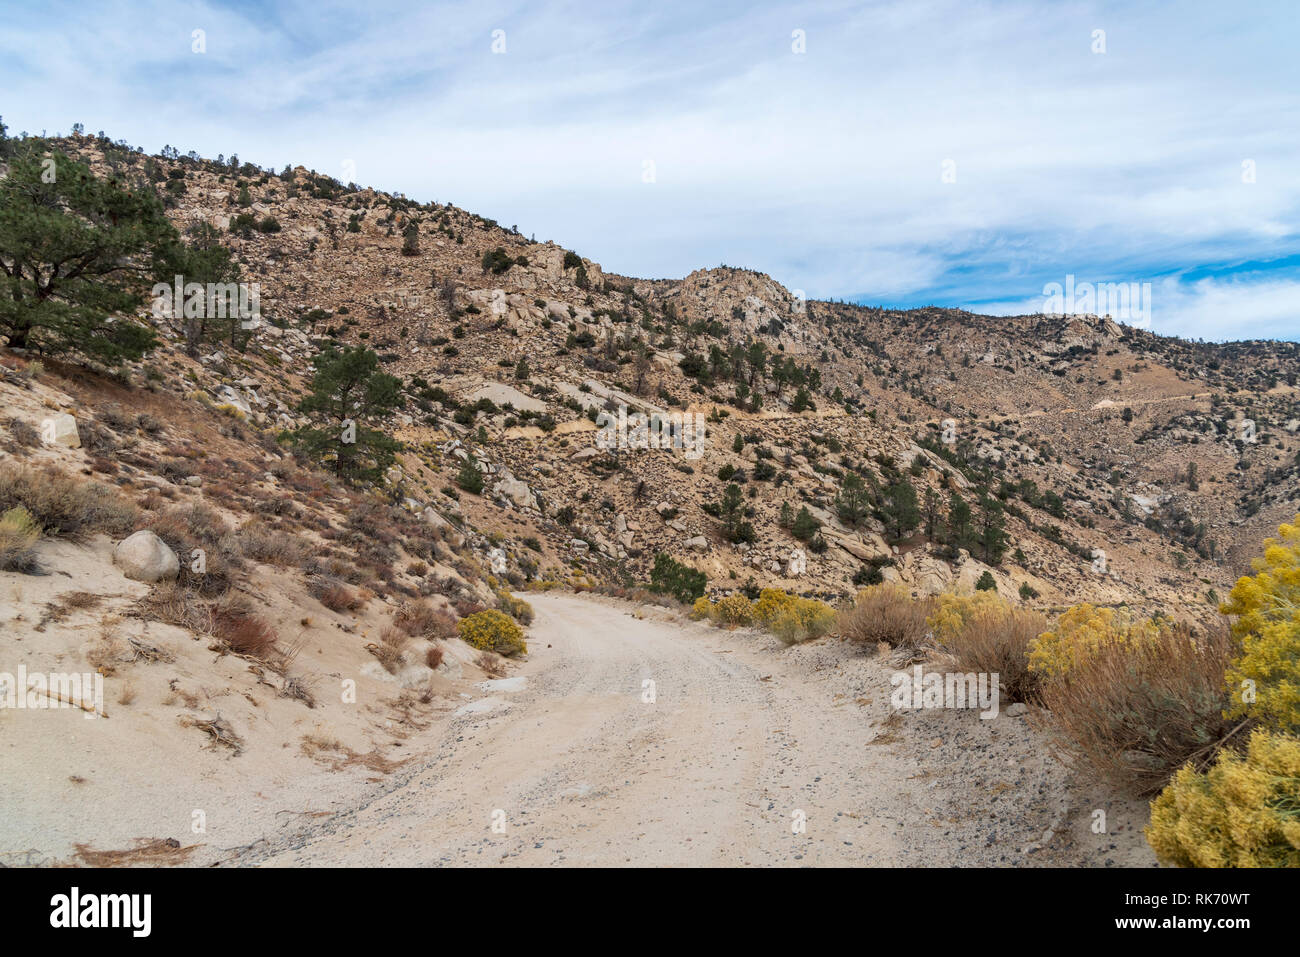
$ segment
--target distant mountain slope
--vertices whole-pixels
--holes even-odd
[[[244,351],[205,343],[197,363],[183,357],[183,336],[166,320],[151,320],[169,341],[156,365],[170,366],[166,389],[237,398],[268,435],[305,422],[297,406],[318,350],[332,343],[368,346],[405,385],[406,408],[386,425],[407,447],[386,493],[413,509],[455,507],[473,527],[505,543],[511,570],[526,575],[623,583],[645,579],[655,553],[667,550],[707,571],[713,591],[771,585],[824,594],[847,593],[866,581],[895,578],[921,591],[972,585],[988,570],[1002,593],[1032,603],[1125,602],[1186,617],[1206,617],[1265,537],[1300,504],[1300,350],[1294,342],[1198,343],[1158,336],[1094,316],[984,316],[943,308],[897,311],[800,299],[765,274],[727,267],[695,271],[683,279],[636,279],[604,273],[599,263],[458,209],[342,184],[301,168],[278,174],[178,156],[148,157],[85,137],[61,142],[105,172],[111,167],[156,183],[178,228],[215,226],[261,294],[264,326]],[[709,420],[708,443],[699,459],[658,449],[606,452],[593,442],[600,411],[697,412]],[[455,490],[456,473],[470,456],[488,472],[483,496]],[[788,521],[805,507],[818,530],[799,539]],[[952,529],[954,494],[972,511],[969,528]],[[864,504],[857,509],[844,488],[850,474],[862,479]],[[794,551],[805,552],[807,572],[789,575]],[[904,483],[914,492],[919,519],[908,511]]]

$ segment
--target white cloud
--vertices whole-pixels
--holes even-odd
[[[1253,338],[1300,339],[1300,280],[1256,275],[1229,278],[1209,277],[1187,281],[1173,275],[1151,282],[1151,330],[1161,334],[1220,341]],[[1037,295],[1011,300],[971,303],[961,306],[971,311],[996,315],[1025,315],[1045,311],[1045,296]],[[1076,281],[1103,282],[1120,281],[1109,277],[1077,276]],[[1064,276],[1053,281],[1064,283]]]
[[[1031,276],[1076,273],[1123,281],[1300,253],[1300,106],[1286,5],[1254,4],[1249,17],[1207,2],[1159,10],[1119,3],[919,2],[706,7],[684,2],[619,9],[573,3],[511,4],[447,3],[418,9],[376,0],[363,5],[284,3],[260,12],[218,4],[57,8],[9,16],[0,46],[5,121],[14,129],[65,128],[75,120],[154,150],[165,144],[279,166],[292,161],[338,176],[344,159],[355,161],[358,182],[465,207],[578,249],[620,273],[673,276],[722,261],[761,269],[813,296],[949,303],[1021,296]],[[1232,303],[1215,303],[1213,288],[1180,294],[1165,331],[1197,335],[1300,335],[1277,315],[1288,280],[1242,282]],[[208,54],[190,53],[190,30],[207,30]],[[491,30],[506,30],[507,54],[491,54]],[[1089,52],[1095,28],[1107,30],[1107,54]],[[807,53],[791,53],[790,33],[806,30]],[[1241,182],[1241,160],[1256,160],[1257,182]],[[956,161],[957,182],[939,180],[943,160]],[[657,183],[640,182],[646,159],[656,163]]]

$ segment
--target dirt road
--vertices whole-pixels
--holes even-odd
[[[357,807],[237,855],[230,864],[457,865],[920,865],[1014,862],[1029,836],[1038,835],[1061,807],[1040,798],[1055,780],[1046,765],[997,753],[998,732],[969,712],[941,719],[966,722],[962,733],[994,738],[974,745],[1009,783],[996,794],[1010,799],[991,816],[1002,839],[984,840],[990,822],[982,813],[960,820],[973,797],[943,788],[946,767],[964,790],[977,781],[949,752],[925,749],[930,768],[922,767],[911,747],[888,746],[900,736],[887,722],[889,685],[880,665],[833,642],[783,649],[766,635],[722,632],[663,612],[595,598],[553,594],[530,596],[538,615],[529,635],[530,660],[507,680],[487,683],[482,696],[458,708],[433,759],[412,762]],[[1023,734],[1023,721],[1002,718],[1003,728]]]

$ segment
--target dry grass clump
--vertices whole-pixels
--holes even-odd
[[[227,649],[236,654],[263,660],[271,660],[279,656],[276,647],[277,635],[273,627],[254,612],[250,602],[239,596],[226,596],[213,607],[212,614],[213,622],[212,633]]]
[[[101,619],[98,640],[86,651],[87,662],[97,671],[106,676],[114,675],[120,666],[141,662],[152,663],[157,662],[172,663],[176,656],[170,651],[133,636],[122,636],[120,632],[121,618],[117,615],[106,615]]]
[[[0,513],[23,507],[46,534],[74,537],[91,533],[126,534],[134,527],[139,510],[124,500],[109,486],[69,475],[52,466],[36,468],[6,464],[0,467]]]
[[[377,658],[386,671],[393,675],[405,661],[405,651],[411,640],[411,636],[399,628],[387,627],[383,631],[379,642],[367,644],[365,649]]]
[[[302,650],[304,643],[301,639],[280,650],[275,660],[269,663],[270,669],[280,676],[282,683],[278,696],[300,701],[310,709],[314,709],[316,704],[314,692],[315,680],[301,674],[290,674],[290,668]]]
[[[322,578],[311,579],[308,585],[308,593],[328,609],[336,612],[353,611],[361,607],[363,602],[358,592],[337,580]]]
[[[683,606],[674,596],[664,593],[658,593],[641,586],[625,586],[616,584],[598,583],[589,591],[643,605],[652,605],[672,609],[678,609]],[[544,592],[564,587],[562,583],[552,580],[531,580],[524,583],[521,587],[529,591]]]
[[[453,602],[453,606],[458,617],[463,619],[487,610],[487,606],[471,599],[460,599]]]
[[[506,677],[507,671],[503,659],[495,654],[485,651],[475,659],[474,664],[491,677],[498,678]]]
[[[174,549],[179,552],[192,543],[213,547],[232,531],[220,514],[202,502],[173,506],[151,520],[148,527]]]
[[[1180,767],[1189,762],[1199,771],[1208,766],[1226,738],[1240,738],[1249,728],[1251,722],[1223,717],[1232,702],[1224,681],[1225,670],[1239,648],[1227,630],[1219,627],[1200,635],[1183,625],[1165,625],[1137,646],[1114,643],[1099,645],[1063,675],[1045,679],[1038,695],[1047,712],[1039,718],[1073,763],[1140,796],[1160,790]]]
[[[205,719],[184,715],[179,718],[180,723],[186,727],[194,727],[209,735],[211,739],[210,748],[223,747],[233,752],[236,757],[243,752],[244,741],[223,718],[219,715],[211,719]]]
[[[303,561],[301,568],[308,577],[338,580],[351,585],[358,585],[366,581],[366,575],[352,563],[333,553],[335,550],[327,546],[320,550],[320,554],[314,554]]]
[[[436,670],[440,666],[444,659],[445,655],[443,648],[437,645],[431,645],[426,652],[426,665],[431,669]]]
[[[109,403],[100,407],[95,414],[95,419],[113,431],[126,434],[134,434],[137,427],[137,417],[133,414],[127,413],[117,403]]]
[[[316,701],[314,695],[313,682],[301,675],[286,675],[279,696],[300,701],[310,709],[315,709]]]
[[[0,571],[14,571],[24,573],[35,571],[38,566],[36,554],[36,545],[41,536],[41,529],[24,506],[16,506],[0,514]]]
[[[353,766],[360,766],[372,771],[387,774],[401,767],[408,759],[400,761],[392,761],[383,757],[376,749],[362,755],[344,744],[338,739],[318,733],[305,735],[301,740],[300,749],[305,756],[324,763],[328,762],[332,770],[337,771]]]
[[[308,551],[308,546],[302,539],[291,533],[271,528],[260,522],[250,520],[234,534],[234,542],[244,556],[258,562],[285,567],[299,564]]]
[[[913,598],[907,589],[891,582],[867,587],[859,591],[852,606],[840,613],[838,627],[840,633],[857,644],[873,646],[882,643],[896,649],[917,649],[928,632],[927,618],[935,606],[931,598]]]
[[[77,861],[85,866],[97,868],[130,866],[136,865],[153,867],[183,865],[199,844],[183,846],[175,838],[157,839],[136,839],[136,847],[123,850],[96,850],[84,843],[75,844]]]
[[[25,420],[13,416],[8,423],[9,432],[13,442],[18,449],[23,449],[41,446],[41,434],[37,428]]]
[[[417,638],[436,638],[449,639],[456,636],[456,619],[448,612],[441,609],[435,609],[430,602],[423,600],[406,601],[400,606],[394,616],[393,624],[408,635]]]
[[[179,582],[206,596],[218,596],[225,593],[233,582],[239,559],[233,548],[230,528],[223,518],[212,508],[201,503],[170,506],[141,525],[157,534],[180,558]],[[202,553],[202,562],[195,564],[198,551]]]
[[[1042,675],[1029,669],[1029,644],[1048,629],[1047,618],[1041,612],[1015,607],[1001,600],[981,602],[952,619],[948,626],[936,625],[935,630],[959,671],[999,675],[999,693],[1015,703],[1033,700]],[[932,624],[948,610],[946,605],[930,620]]]
[[[158,583],[136,603],[134,614],[142,618],[156,620],[184,628],[199,634],[212,634],[214,627],[213,606],[176,581]]]
[[[41,618],[34,627],[34,631],[43,632],[48,624],[62,622],[75,611],[84,611],[95,607],[104,601],[105,596],[77,590],[61,594],[51,601],[44,603]]]

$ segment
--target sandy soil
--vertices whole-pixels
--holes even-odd
[[[1024,718],[1003,716],[984,722],[972,711],[891,712],[887,664],[831,638],[787,649],[770,637],[749,631],[726,632],[683,620],[674,613],[602,599],[550,593],[530,596],[538,615],[529,637],[530,659],[504,682],[482,682],[448,720],[434,749],[360,794],[355,807],[288,827],[224,859],[235,865],[787,865],[1004,866],[1153,864],[1141,836],[1145,806],[1103,797],[1051,758]],[[1091,832],[1097,809],[1107,812],[1106,833]]]
[[[43,574],[0,573],[0,673],[103,671],[105,718],[89,720],[76,708],[37,710],[0,708],[0,866],[41,866],[100,861],[96,854],[124,852],[121,863],[209,864],[298,822],[347,811],[385,780],[394,763],[418,760],[437,739],[442,724],[485,677],[471,662],[477,653],[459,641],[445,643],[445,664],[435,673],[422,665],[424,642],[412,642],[410,665],[394,675],[386,672],[365,648],[390,620],[394,608],[375,599],[355,613],[333,613],[303,593],[300,580],[282,570],[260,567],[249,596],[299,654],[290,671],[311,689],[315,707],[283,694],[283,679],[253,661],[213,650],[212,643],[178,627],[133,617],[132,607],[150,588],[126,579],[112,563],[112,542],[101,536],[83,546],[52,539],[40,543]],[[200,722],[220,719],[243,746],[238,755],[205,733]],[[170,854],[131,854],[140,843],[173,848]],[[156,660],[140,659],[126,642],[158,651]]]

